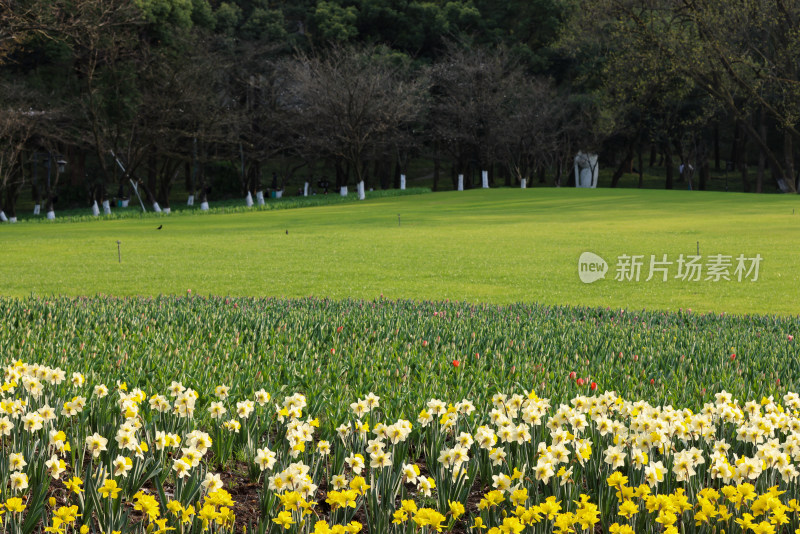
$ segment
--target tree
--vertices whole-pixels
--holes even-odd
[[[410,66],[406,58],[388,54],[381,48],[368,47],[350,49],[334,48],[325,57],[302,55],[289,65],[286,92],[280,97],[282,104],[297,117],[293,126],[301,143],[320,154],[333,158],[341,169],[337,177],[343,186],[349,169],[357,183],[366,180],[369,162],[385,152],[399,136],[404,135],[408,125],[415,122],[421,114],[425,85],[424,78],[411,75]]]
[[[23,89],[18,86],[4,84],[0,86],[0,100],[3,104],[3,108],[0,112],[0,211],[4,215],[12,218],[16,217],[16,202],[19,191],[24,183],[24,153],[36,129],[36,124],[41,118],[41,113],[24,106]]]
[[[671,71],[690,81],[706,93],[740,125],[768,161],[777,184],[784,191],[796,192],[794,142],[800,140],[797,111],[800,107],[800,67],[796,60],[800,38],[796,30],[800,22],[800,3],[777,0],[748,0],[740,2],[721,0],[695,0],[691,2],[674,2],[670,0],[576,0],[573,20],[591,40],[604,39],[612,44],[611,62],[621,61],[627,64],[642,58],[647,62],[656,61],[667,72]],[[783,136],[783,157],[749,118],[761,109],[769,116]],[[639,83],[649,84],[650,80],[640,78]]]
[[[524,77],[518,64],[510,57],[505,49],[472,48],[450,42],[446,55],[432,66],[432,100],[429,120],[432,135],[450,155],[453,161],[455,173],[466,174],[469,167],[478,170],[486,169],[494,163],[501,143],[499,135],[503,126],[507,111],[513,110],[512,102],[516,96],[517,86]]]
[[[566,141],[567,133],[586,126],[573,118],[570,112],[572,107],[566,97],[558,93],[550,81],[519,76],[513,84],[515,88],[511,97],[504,104],[502,111],[502,127],[498,129],[498,155],[516,181],[527,180],[529,184],[535,171],[557,166],[562,144]]]

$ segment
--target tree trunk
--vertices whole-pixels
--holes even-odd
[[[639,189],[643,188],[643,149],[641,139],[638,144],[638,151],[637,149],[638,157],[638,187]]]
[[[190,160],[184,163],[184,186],[188,194],[193,194],[192,178],[191,173],[192,173],[191,164]]]
[[[15,183],[7,185],[5,189],[5,198],[2,204],[2,209],[10,219],[15,219],[17,215],[16,212],[16,204],[22,184],[22,180],[17,180]],[[23,173],[22,168],[20,168],[20,173]]]
[[[747,146],[747,136],[740,135],[739,149],[736,155],[737,164],[741,174],[743,192],[750,192],[750,185],[748,177]]]
[[[734,155],[735,157],[736,166],[741,174],[742,178],[742,191],[746,193],[750,193],[750,182],[747,176],[747,137],[744,133],[744,126],[740,125],[747,119],[743,119],[737,123],[736,133],[738,149]]]
[[[666,179],[665,188],[669,190],[669,189],[673,189],[673,176],[674,171],[673,166],[673,161],[672,144],[670,140],[664,143],[664,155],[665,161]]]
[[[245,196],[249,193],[254,196],[261,190],[261,161],[253,161],[247,171],[247,181],[245,185]]]
[[[344,172],[341,161],[338,157],[335,161],[335,190],[337,191],[345,184]]]
[[[737,120],[734,125],[734,138],[731,147],[731,151],[729,161],[734,162],[738,161],[738,153],[740,149],[740,145],[742,126],[741,121]]]
[[[393,174],[392,178],[393,188],[396,189],[400,189],[400,177],[403,173],[403,169],[401,167],[399,157],[395,162]]]
[[[158,199],[162,209],[170,209],[169,199],[170,191],[175,179],[177,178],[180,172],[180,162],[172,162],[164,167],[159,185],[158,195]]]
[[[655,143],[651,143],[650,147],[650,151],[649,166],[651,168],[655,166],[657,155],[657,150],[656,145]]]
[[[756,181],[756,193],[763,193],[763,187],[766,164],[766,157],[763,149],[759,149],[758,164],[758,169]],[[758,114],[758,131],[762,138],[766,138],[766,127],[765,112],[763,108],[761,108]]]
[[[750,136],[751,140],[755,141],[763,152],[771,169],[772,176],[782,192],[789,192],[793,193],[797,192],[794,182],[793,176],[789,175],[775,153],[772,151],[767,142],[766,136],[761,134],[757,129],[747,122],[742,122],[746,132]],[[791,135],[790,131],[784,135]]]
[[[709,177],[710,171],[708,161],[704,159],[700,165],[699,174],[699,186],[698,186],[700,190],[706,190],[707,184]]]
[[[36,206],[41,206],[42,201],[41,190],[37,182],[32,183],[32,200]]]
[[[612,176],[611,185],[612,189],[613,188],[617,187],[619,181],[627,168],[629,170],[632,164],[633,156],[633,150],[634,146],[632,142],[629,143],[624,157],[621,161],[619,165]]]
[[[145,182],[139,181],[137,185],[140,190],[144,192],[145,196],[144,201],[148,204],[152,205],[157,202],[153,192]]]
[[[784,134],[784,156],[786,164],[786,179],[793,184],[796,193],[798,189],[794,169],[794,159],[793,142],[791,133],[787,131]]]
[[[720,171],[720,142],[719,123],[715,123],[713,130],[713,145],[715,165],[715,170]]]
[[[440,160],[438,152],[438,148],[439,147],[435,148],[434,159],[433,182],[433,190],[434,192],[438,191],[438,186],[440,178]]]
[[[148,203],[155,202],[155,199],[151,192],[157,189],[157,179],[158,173],[157,164],[157,160],[154,152],[151,152],[148,157],[147,170],[147,178],[146,187],[150,192],[148,198]]]

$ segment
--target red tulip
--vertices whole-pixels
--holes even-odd
[[[338,328],[337,326],[336,332],[338,333],[342,332],[343,328],[343,326],[339,326]]]
[[[335,354],[335,348],[331,348],[330,350],[331,354]]]
[[[457,367],[456,368],[460,366],[460,361],[456,359],[455,358],[452,362],[453,367]]]
[[[569,373],[569,377],[571,380],[575,380],[577,375],[576,376],[576,371],[575,373],[574,371]]]
[[[788,341],[792,341],[793,339],[793,334],[792,336],[791,334],[787,336]]]
[[[590,386],[590,390],[593,391],[595,391],[597,388],[597,383],[595,382],[591,382]]]
[[[576,382],[577,385],[579,386],[583,386],[585,382],[583,378],[578,378]]]
[[[651,385],[654,385],[655,381],[654,379],[651,379],[650,382]]]
[[[425,347],[428,345],[428,341],[427,340],[423,340],[422,342],[422,346]]]
[[[732,361],[736,359],[736,354],[731,354],[730,359]]]

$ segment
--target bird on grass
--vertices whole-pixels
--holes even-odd
[[[287,228],[286,233],[287,236],[289,233]]]
[[[157,230],[161,230],[163,226],[164,225],[159,225],[157,228]]]

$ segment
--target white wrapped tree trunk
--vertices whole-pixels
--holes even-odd
[[[46,216],[48,220],[53,220],[56,218],[55,213],[53,210],[51,210],[47,212]]]
[[[111,211],[110,204],[108,200],[104,200],[102,204],[104,213],[104,215],[110,215]]]
[[[303,195],[305,197],[309,196],[308,195],[309,186],[309,182],[305,182],[304,184]]]
[[[129,206],[129,200],[127,199],[123,199],[121,202],[121,207],[125,208]]]
[[[347,196],[348,192],[348,190],[347,186],[342,186],[340,189],[340,195],[343,196]]]
[[[40,215],[40,212],[41,208],[40,204],[35,204],[33,212],[33,215]]]
[[[283,190],[280,190],[276,191],[276,199],[278,199],[282,198]]]
[[[360,181],[357,186],[358,196],[359,200],[364,200],[365,198],[365,186],[363,181]]]
[[[527,179],[523,178],[522,180],[521,178],[521,189],[526,189],[527,185]]]
[[[187,201],[187,206],[193,206],[194,204],[194,195],[189,195]]]
[[[482,188],[489,188],[488,175],[488,171],[484,170],[483,172],[482,170]]]
[[[153,208],[154,212],[159,213],[163,212],[158,202],[154,201],[153,204]]]
[[[209,205],[207,201],[203,201],[200,206],[201,210],[206,211],[209,209]]]
[[[401,190],[405,190],[406,188],[406,176],[405,174],[401,174],[400,177],[400,188]]]
[[[8,222],[8,219],[4,211],[0,210],[0,222]]]
[[[259,206],[263,206],[265,204],[264,195],[263,191],[258,191],[256,195],[256,199],[257,203]]]
[[[92,215],[96,217],[99,216],[100,211],[96,201],[94,201],[92,207],[91,206],[92,214]]]
[[[457,190],[459,191],[463,191],[464,189],[464,176],[463,174],[459,174],[458,177],[458,185]]]
[[[169,207],[165,207],[167,208],[163,208],[163,213],[168,215],[169,214],[171,213],[171,208]]]
[[[17,217],[11,217],[10,219],[9,217],[9,222],[12,223],[12,224],[17,222]]]
[[[247,207],[252,207],[254,204],[253,197],[252,199],[252,195],[248,190],[248,192],[245,198],[245,202]]]

